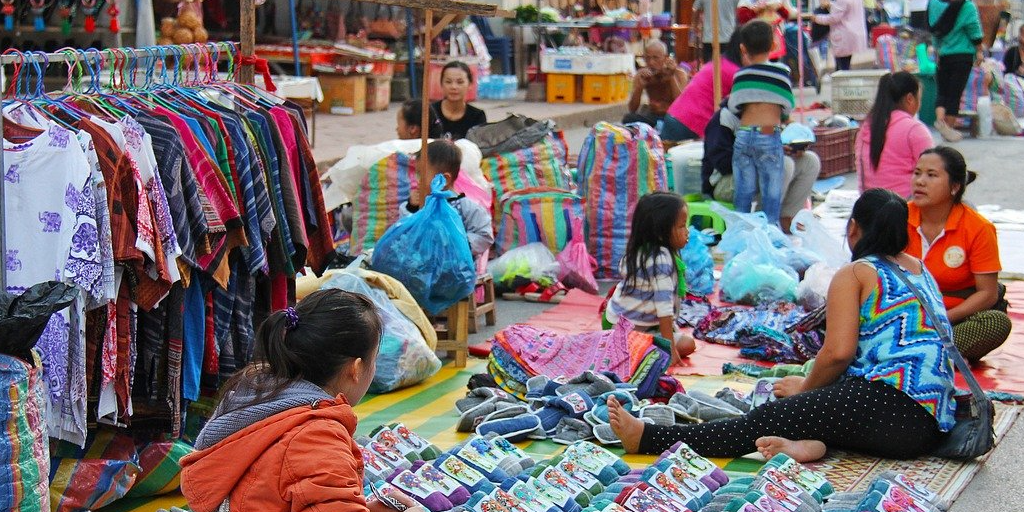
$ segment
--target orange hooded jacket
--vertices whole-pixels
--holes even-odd
[[[181,489],[190,507],[197,512],[215,512],[225,499],[229,499],[231,511],[269,511],[296,512],[302,511],[359,512],[367,511],[363,490],[363,463],[360,449],[353,439],[357,423],[356,416],[344,396],[340,395],[334,399],[320,400],[309,406],[294,407],[244,428],[210,447],[182,457]]]

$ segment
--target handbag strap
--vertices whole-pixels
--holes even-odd
[[[877,261],[889,269],[914,293],[942,341],[950,358],[967,383],[973,396],[972,403],[983,403],[988,404],[987,396],[974,376],[969,366],[962,356],[952,340],[951,333],[945,322],[941,322],[930,303],[920,288],[909,280],[902,269],[898,265],[884,257],[880,257]],[[925,268],[922,262],[922,271]]]

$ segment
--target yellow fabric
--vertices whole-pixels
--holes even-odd
[[[396,308],[414,323],[420,331],[431,351],[436,349],[437,339],[437,334],[427,316],[401,282],[388,275],[368,270],[355,269],[354,272],[371,286],[385,292]],[[332,276],[343,270],[327,270],[321,278],[310,275],[299,277],[296,281],[296,298],[300,300],[320,288]]]

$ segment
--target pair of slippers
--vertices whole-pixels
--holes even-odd
[[[900,473],[889,470],[878,476],[866,492],[843,492],[832,495],[824,505],[823,510],[829,512],[943,512],[949,510],[950,502],[931,490]]]
[[[533,283],[517,288],[514,293],[503,293],[501,298],[511,301],[524,301],[556,304],[560,303],[568,293],[568,289],[560,281],[542,289],[537,283]]]

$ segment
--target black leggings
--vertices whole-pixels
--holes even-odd
[[[659,454],[681,440],[699,454],[708,457],[737,457],[756,451],[755,441],[762,436],[778,436],[793,440],[820,440],[829,448],[845,449],[885,458],[902,459],[913,458],[930,452],[942,438],[936,419],[908,395],[894,387],[879,381],[870,381],[860,378],[843,378],[835,384],[764,404],[740,418],[695,424],[668,426],[645,425],[639,448],[640,453]]]
[[[974,54],[953,54],[939,57],[936,73],[937,94],[936,107],[945,107],[946,115],[955,116],[959,114],[960,103],[974,63]]]

